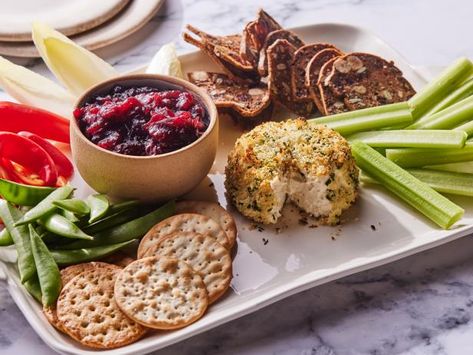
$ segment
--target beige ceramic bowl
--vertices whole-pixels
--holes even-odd
[[[160,155],[143,157],[123,155],[103,149],[89,141],[80,130],[75,119],[71,120],[71,147],[73,160],[82,178],[96,191],[121,199],[139,199],[145,201],[162,201],[174,198],[184,194],[194,189],[208,173],[214,161],[218,144],[218,128],[216,107],[209,96],[196,86],[186,81],[172,77],[150,74],[137,74],[123,76],[103,82],[91,88],[81,96],[75,107],[81,107],[89,98],[98,94],[107,94],[114,85],[121,85],[125,87],[142,86],[148,86],[163,89],[182,89],[193,93],[203,104],[207,110],[210,119],[209,126],[204,134],[196,141],[176,151]]]

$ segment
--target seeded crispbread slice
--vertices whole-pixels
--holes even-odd
[[[319,84],[319,77],[321,70],[325,63],[334,58],[338,57],[343,54],[337,49],[333,48],[327,48],[319,52],[312,57],[307,65],[306,70],[305,84],[309,92],[310,96],[316,105],[318,109],[321,113],[324,113],[324,108],[318,84]]]
[[[240,48],[240,55],[254,66],[257,66],[259,57],[259,53],[263,46],[267,36],[271,32],[282,29],[282,27],[268,14],[263,9],[259,9],[256,20],[249,22],[245,27],[243,31]]]
[[[227,249],[230,249],[231,245],[225,233],[217,222],[206,216],[198,214],[184,213],[186,214],[179,214],[168,218],[162,221],[150,229],[146,235],[142,239],[138,248],[138,259],[148,256],[147,252],[151,246],[158,243],[166,236],[175,232],[193,232],[205,235],[209,235],[214,238]]]
[[[208,217],[212,219],[217,222],[226,234],[228,240],[231,248],[235,244],[237,235],[237,231],[236,224],[231,214],[221,206],[217,203],[205,201],[192,201],[187,200],[183,201],[176,202],[176,213],[195,213],[203,215]]]
[[[185,262],[200,274],[206,287],[210,304],[214,302],[225,293],[229,286],[232,278],[232,260],[229,251],[216,241],[214,238],[197,233],[189,232],[178,232],[167,236],[157,244],[150,248],[147,255],[160,257],[164,256],[173,257]]]
[[[67,334],[82,344],[97,349],[110,349],[120,347],[136,341],[145,334],[146,328],[126,316],[117,305],[114,298],[114,287],[116,278],[122,271],[117,267],[98,267],[81,273],[68,282],[62,290],[57,303],[57,312],[58,318]]]
[[[150,328],[166,330],[182,328],[198,320],[206,311],[208,304],[208,298],[206,288],[201,276],[186,263],[175,258],[161,257],[149,257],[135,261],[126,267],[118,276],[115,286],[115,300],[122,311],[135,321]]]
[[[205,53],[218,65],[227,73],[234,78],[242,80],[248,80],[255,81],[258,75],[254,67],[240,56],[239,52],[239,48],[241,40],[241,35],[215,36],[211,35],[192,26],[188,25],[186,28],[193,34],[199,37],[197,38],[193,37],[190,33],[183,33],[183,39],[187,42],[199,48]]]
[[[344,102],[342,98],[337,96],[333,94],[328,85],[328,81],[330,78],[332,71],[334,62],[339,57],[334,57],[326,62],[322,67],[320,71],[319,76],[318,86],[322,104],[322,108],[321,113],[325,115],[330,115],[344,112],[349,111]]]
[[[71,280],[76,276],[80,274],[94,269],[98,267],[108,267],[115,268],[115,266],[107,263],[99,262],[90,262],[88,263],[84,263],[72,265],[65,268],[60,271],[62,284],[64,286]],[[56,305],[47,307],[43,307],[43,313],[51,325],[53,325],[58,331],[65,332],[62,324],[59,320],[57,314],[57,309]]]
[[[292,64],[296,48],[287,41],[285,40],[279,39],[269,47],[267,51],[268,63],[268,86],[272,99],[286,107],[291,111],[301,116],[306,117],[312,113],[315,106],[313,102],[295,102],[292,97],[291,76]]]
[[[294,33],[288,30],[281,29],[269,33],[261,50],[260,51],[258,65],[258,71],[261,77],[265,77],[269,74],[268,55],[268,50],[276,41],[281,40],[286,40],[290,44],[296,49],[304,46],[304,42]]]
[[[314,56],[323,50],[329,48],[336,49],[332,44],[324,43],[316,43],[312,44],[309,44],[299,48],[294,54],[294,57],[292,65],[292,80],[291,80],[293,99],[296,101],[304,102],[305,101],[312,100],[308,89],[305,84],[306,74],[306,69],[309,62]]]
[[[225,74],[199,71],[188,73],[188,77],[191,82],[205,90],[211,97],[215,104],[219,108],[230,108],[238,112],[241,116],[250,118],[255,117],[262,113],[271,103],[268,88],[260,84],[250,84],[233,80]]]
[[[327,80],[327,85],[334,95],[342,98],[346,107],[350,110],[355,110],[406,101],[416,93],[411,85],[403,76],[401,71],[396,67],[392,61],[388,61],[378,56],[366,53],[351,53],[340,57],[334,61],[331,74]]]

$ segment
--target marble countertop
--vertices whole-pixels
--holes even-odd
[[[237,320],[156,353],[161,355],[176,354],[315,354],[319,355],[398,354],[421,354],[458,355],[473,354],[473,238],[466,237],[456,241],[393,263],[332,282],[291,297]],[[445,65],[461,55],[473,58],[473,42],[470,37],[473,2],[466,0],[375,0],[301,0],[297,2],[286,0],[219,0],[168,0],[160,12],[149,24],[126,41],[100,51],[99,54],[115,65],[121,72],[146,64],[162,43],[176,39],[180,52],[191,49],[178,38],[183,25],[189,23],[216,33],[232,33],[240,30],[244,22],[253,18],[258,7],[263,7],[285,26],[292,26],[323,22],[339,22],[361,25],[375,32],[403,54],[410,63],[420,65]],[[52,352],[33,331],[0,282],[0,354],[51,354]],[[24,60],[19,62],[41,72],[46,71],[38,61]]]

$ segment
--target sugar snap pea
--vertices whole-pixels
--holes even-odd
[[[57,188],[49,187],[43,187],[26,185],[17,183],[3,179],[0,179],[0,195],[6,200],[16,205],[27,206],[33,206],[37,204],[55,190]]]
[[[101,194],[97,194],[91,195],[87,198],[87,203],[90,208],[90,214],[89,223],[93,223],[103,217],[107,212],[110,206],[109,201],[105,195]]]
[[[20,275],[20,279],[23,284],[25,282],[37,274],[33,255],[31,248],[30,239],[28,229],[26,226],[15,226],[15,222],[19,220],[22,216],[21,212],[8,202],[4,200],[0,200],[0,217],[11,236],[14,242],[18,256],[17,262]]]
[[[115,213],[133,208],[141,205],[141,202],[137,200],[130,200],[128,201],[120,202],[112,205],[110,206],[108,212],[107,210],[107,215],[115,214]]]
[[[67,265],[74,264],[96,260],[100,259],[109,255],[135,242],[136,239],[109,245],[103,246],[70,250],[50,250],[51,254],[58,265]]]
[[[120,210],[114,214],[105,217],[83,228],[84,232],[88,234],[95,234],[101,231],[126,223],[147,213],[151,211],[148,208],[144,206],[140,208],[124,209]]]
[[[57,208],[53,203],[55,201],[65,199],[70,196],[74,189],[70,186],[66,185],[58,188],[50,194],[29,211],[25,213],[22,219],[15,224],[18,225],[23,225],[34,221],[41,218],[50,213]]]
[[[26,289],[38,302],[42,303],[42,294],[38,276],[35,274],[33,277],[23,283],[23,285]]]
[[[41,300],[44,306],[49,306],[55,303],[61,290],[61,278],[59,269],[53,257],[47,247],[37,233],[31,223],[29,226],[30,239],[39,282],[42,296]]]
[[[93,240],[93,237],[85,233],[78,227],[73,223],[65,217],[59,214],[55,213],[51,213],[42,219],[42,225],[49,231],[57,235],[62,236],[67,238],[78,239]]]
[[[90,208],[86,202],[80,199],[74,198],[69,199],[59,200],[53,202],[53,206],[54,205],[64,210],[80,215],[85,215],[90,213]]]
[[[79,222],[80,220],[74,213],[67,210],[60,210],[59,213],[61,215],[70,221],[70,222],[75,223]]]
[[[98,246],[108,245],[142,237],[147,231],[157,223],[167,218],[175,213],[175,201],[170,201],[164,205],[145,215],[123,224],[102,231],[94,235],[94,240],[90,241],[82,240],[73,242],[62,247],[59,249],[71,249],[88,248]]]
[[[14,244],[13,240],[7,228],[4,228],[0,233],[0,246],[9,246]]]

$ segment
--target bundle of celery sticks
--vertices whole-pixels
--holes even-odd
[[[427,85],[407,102],[393,104],[334,115],[310,120],[313,124],[324,124],[334,129],[347,138],[351,144],[353,154],[359,167],[363,171],[362,180],[367,183],[379,183],[444,229],[448,228],[463,217],[464,210],[441,194],[473,196],[473,64],[468,58],[460,58]]]

